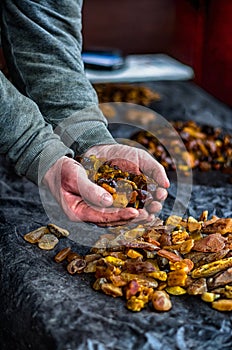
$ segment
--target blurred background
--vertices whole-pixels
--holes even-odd
[[[117,0],[85,0],[83,8],[83,40],[84,50],[92,47],[117,48],[121,50],[124,55],[132,54],[163,53],[168,55],[183,63],[192,67],[195,73],[194,82],[222,102],[231,107],[232,101],[232,0],[226,0]]]

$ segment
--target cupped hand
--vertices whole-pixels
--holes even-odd
[[[146,151],[125,145],[114,144],[112,145],[102,145],[91,147],[83,156],[95,155],[96,157],[108,159],[114,164],[119,166],[122,170],[138,174],[143,173],[156,181],[158,185],[154,200],[143,209],[127,208],[112,208],[113,199],[111,195],[103,188],[95,184],[89,180],[85,170],[77,161],[67,157],[60,158],[48,171],[45,175],[43,182],[49,189],[60,205],[64,212],[70,220],[78,222],[78,221],[91,222],[103,226],[110,226],[126,224],[130,221],[136,222],[141,221],[151,221],[156,213],[160,211],[162,207],[162,203],[167,197],[167,189],[169,186],[169,181],[163,167],[151,156]]]
[[[131,208],[126,208],[122,209],[118,208],[109,208],[112,204],[113,198],[106,190],[90,181],[87,176],[86,172],[82,166],[76,161],[71,158],[66,157],[62,157],[48,170],[44,177],[43,182],[49,189],[69,219],[76,222],[81,221],[104,225],[113,225],[125,223],[139,216],[138,210]]]
[[[151,220],[151,215],[159,212],[162,208],[162,203],[166,198],[168,193],[166,189],[170,186],[170,184],[164,168],[161,164],[157,161],[147,152],[141,149],[125,145],[117,144],[113,144],[111,145],[100,145],[92,147],[85,153],[85,157],[86,156],[94,155],[99,158],[104,158],[117,166],[124,171],[126,171],[137,174],[141,174],[141,171],[145,175],[155,180],[158,185],[156,191],[155,196],[153,201],[143,209],[139,210],[139,214],[136,220],[144,219]],[[149,185],[148,190],[149,192]]]

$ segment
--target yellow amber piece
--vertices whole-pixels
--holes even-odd
[[[112,256],[108,256],[104,258],[106,259],[105,260],[111,264],[118,267],[118,266],[122,266],[126,263],[124,261],[118,258]]]
[[[219,298],[220,296],[220,294],[213,293],[209,292],[205,292],[201,295],[201,299],[206,302],[213,302],[214,300]]]
[[[179,286],[174,286],[176,287],[166,287],[165,289],[167,293],[174,295],[182,295],[187,293],[185,289]]]
[[[127,256],[131,258],[131,259],[135,259],[139,257],[143,257],[143,255],[133,249],[129,249],[127,253]]]

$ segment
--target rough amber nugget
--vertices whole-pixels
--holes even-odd
[[[129,249],[127,253],[127,256],[132,259],[135,259],[139,257],[141,258],[144,256],[135,250],[131,249]]]
[[[215,261],[208,264],[203,265],[193,270],[191,275],[193,278],[208,277],[209,277],[215,274],[232,266],[232,257],[228,257],[230,258],[227,258]]]
[[[63,249],[59,252],[58,252],[54,258],[54,259],[57,263],[61,262],[66,259],[71,250],[71,248],[69,247],[67,247]]]
[[[38,242],[42,237],[44,234],[49,233],[49,231],[46,226],[41,226],[43,227],[39,227],[39,228],[24,235],[24,239],[30,243],[34,244]]]
[[[174,286],[176,287],[166,287],[166,291],[170,294],[175,295],[182,295],[187,293],[185,289],[179,286]]]
[[[128,300],[126,305],[129,310],[137,312],[141,311],[141,309],[143,309],[146,305],[146,304],[143,300],[139,299],[134,296],[133,296]]]
[[[38,247],[44,250],[51,250],[57,245],[59,241],[57,237],[54,235],[49,233],[44,235],[43,235],[41,239],[38,242]]]
[[[189,238],[189,234],[185,231],[177,230],[179,231],[173,231],[171,235],[171,239],[173,244],[180,244],[184,242]]]
[[[186,281],[187,277],[187,276],[186,272],[182,269],[178,270],[172,271],[168,273],[167,282],[168,286],[172,287],[173,286],[181,286],[181,287],[185,286]]]
[[[182,217],[174,215],[170,216],[166,219],[166,220],[165,224],[167,225],[171,225],[175,226],[179,224],[182,220]]]
[[[210,292],[205,292],[201,295],[201,299],[206,302],[212,302],[216,300],[214,299],[218,299],[220,296],[221,295],[217,294]]]
[[[221,218],[212,223],[213,224],[208,225],[203,229],[204,233],[219,233],[223,235],[227,233],[232,233],[232,218]]]
[[[122,192],[123,193],[117,193],[113,194],[113,206],[117,208],[125,208],[128,204],[129,203],[126,193]]]
[[[121,266],[123,266],[125,263],[126,262],[118,258],[111,256],[107,256],[106,258],[105,256],[105,261],[106,261],[111,264],[118,267]]]
[[[118,287],[111,283],[103,283],[101,286],[102,291],[106,294],[111,295],[113,297],[118,297],[123,295],[122,288],[120,287]]]
[[[169,295],[164,291],[154,291],[152,297],[152,303],[155,310],[160,311],[168,311],[172,308],[172,304]]]
[[[47,225],[47,227],[51,233],[58,237],[59,238],[63,237],[67,237],[69,235],[69,231],[58,226],[54,224],[51,223]]]
[[[220,311],[232,311],[232,299],[220,299],[218,300],[217,300],[213,302],[212,303],[212,307],[217,310]]]

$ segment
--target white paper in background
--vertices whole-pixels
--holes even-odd
[[[169,56],[164,54],[147,54],[143,55],[128,55],[125,59],[125,67],[121,69],[114,71],[98,71],[86,69],[86,74],[88,79],[93,83],[121,82],[139,82],[155,80],[191,80],[194,76],[194,72],[192,68],[186,65],[185,65]]]

